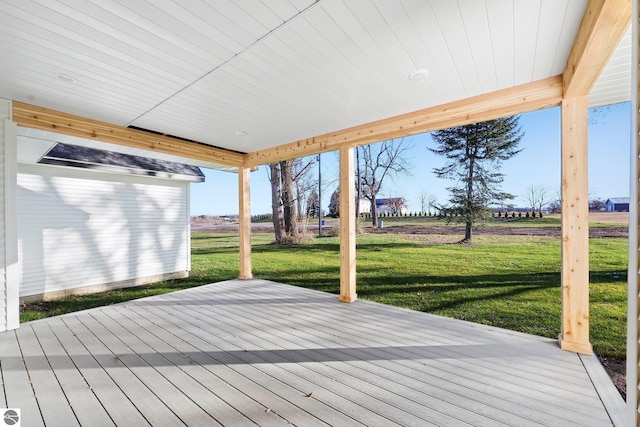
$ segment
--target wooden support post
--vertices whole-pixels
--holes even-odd
[[[592,348],[589,341],[589,233],[588,210],[588,172],[587,168],[588,150],[587,138],[588,130],[588,96],[580,96],[562,100],[562,147],[561,151],[562,169],[562,270],[561,278],[562,288],[562,330],[560,336],[560,345],[562,349],[585,354],[592,354]]]
[[[342,147],[340,150],[340,264],[340,293],[339,300],[345,302],[352,302],[357,299],[356,288],[356,255],[355,188],[354,165],[354,151],[352,147]]]
[[[239,279],[249,279],[253,278],[252,271],[251,244],[251,220],[250,197],[250,168],[244,167],[238,167],[239,182],[239,240],[240,266]]]

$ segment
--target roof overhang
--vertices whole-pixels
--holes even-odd
[[[592,106],[630,99],[629,78],[620,75],[630,57],[627,29],[631,14],[630,0],[542,0],[534,2],[491,0],[484,2],[401,2],[329,0],[297,0],[286,4],[257,0],[249,7],[231,3],[222,9],[210,2],[187,8],[136,3],[128,9],[110,0],[100,5],[78,4],[73,8],[55,0],[46,4],[5,2],[0,7],[0,45],[3,57],[0,96],[14,100],[14,119],[19,125],[89,141],[101,141],[143,151],[194,159],[228,170],[424,132],[558,105],[562,98],[596,93]],[[411,70],[428,68],[427,80],[415,81],[407,78]]]
[[[56,143],[39,158],[37,164],[51,165],[125,175],[132,175],[193,182],[204,182],[205,177],[201,170],[195,166],[162,160],[156,160],[145,157],[62,143]]]

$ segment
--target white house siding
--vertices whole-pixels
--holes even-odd
[[[0,331],[17,328],[19,323],[18,279],[17,274],[18,264],[16,242],[16,210],[15,206],[16,190],[17,145],[16,126],[11,120],[11,102],[0,98]]]
[[[6,180],[5,154],[5,119],[9,117],[10,112],[7,103],[0,99],[0,331],[7,330],[7,294],[6,263],[5,208],[5,184]]]
[[[179,181],[123,175],[115,175],[67,168],[38,165],[18,165],[18,240],[20,297],[39,295],[56,295],[72,289],[98,287],[105,284],[119,285],[140,283],[173,273],[186,273],[190,268],[189,250],[188,183]]]

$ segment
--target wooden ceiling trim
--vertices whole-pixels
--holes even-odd
[[[234,167],[243,166],[244,154],[200,144],[189,142],[176,138],[123,127],[32,105],[13,101],[13,119],[18,125],[30,128],[59,133],[91,140],[95,140],[145,150],[173,155]]]
[[[413,135],[522,113],[557,106],[561,103],[563,84],[561,75],[538,81],[446,104],[433,107],[335,132],[297,141],[269,149],[253,152],[245,155],[245,166],[254,167],[263,164],[335,150],[347,146],[359,146],[394,138]]]
[[[631,0],[590,0],[583,18],[563,75],[564,85],[564,98],[579,96],[588,95],[605,66],[622,38],[631,19]]]

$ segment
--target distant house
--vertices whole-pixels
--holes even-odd
[[[376,200],[376,209],[378,214],[399,214],[404,215],[408,212],[403,198],[381,198]]]
[[[23,300],[50,299],[70,294],[87,293],[187,276],[190,266],[189,183],[204,181],[204,175],[198,167],[31,137],[20,136],[18,140],[17,200],[18,268],[19,297]]]
[[[371,203],[368,199],[364,198],[360,198],[358,202],[358,212],[363,213],[370,213],[371,211]]]
[[[608,199],[605,203],[605,212],[629,212],[629,197],[619,197],[617,198],[612,198]]]

